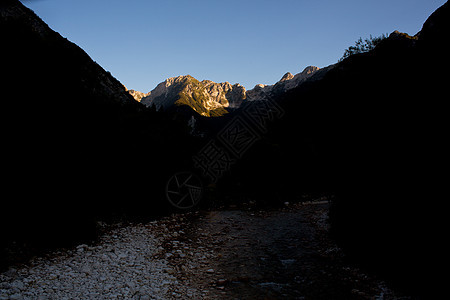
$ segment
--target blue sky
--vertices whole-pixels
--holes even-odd
[[[413,35],[418,32],[429,15],[447,1],[443,0],[307,0],[233,0],[229,1],[207,0],[121,0],[22,0],[24,4],[36,12],[51,28],[81,47],[96,61],[130,89],[147,92],[169,77],[189,74],[200,80],[207,79],[219,82],[239,83],[249,89],[260,83],[272,84],[279,80],[286,72],[299,73],[308,65],[323,67],[335,63],[343,54],[344,50],[360,37],[377,36],[397,30]]]

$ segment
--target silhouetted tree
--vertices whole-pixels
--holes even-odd
[[[364,40],[363,41],[361,37],[356,41],[354,46],[351,46],[347,49],[345,51],[343,57],[338,61],[341,61],[355,54],[364,53],[369,51],[375,48],[380,42],[388,37],[388,35],[382,34],[381,36],[377,37],[372,37],[372,35]]]

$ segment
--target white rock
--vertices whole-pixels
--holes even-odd
[[[91,274],[92,271],[90,267],[86,265],[87,266],[83,266],[81,270],[81,272],[87,274]]]
[[[25,287],[23,282],[21,281],[14,281],[11,286],[13,288],[15,288],[19,290],[23,290],[24,288]]]
[[[117,229],[101,238],[99,246],[89,247],[85,244],[77,246],[74,250],[55,252],[52,259],[44,258],[35,259],[30,266],[22,267],[18,270],[10,270],[8,274],[15,277],[11,277],[0,273],[0,298],[11,299],[11,295],[20,295],[22,299],[96,299],[100,298],[111,299],[115,298],[122,299],[168,299],[174,290],[183,296],[185,288],[168,272],[162,272],[167,268],[177,272],[171,268],[166,259],[152,258],[155,253],[167,251],[162,247],[162,239],[155,239],[151,232],[158,232],[163,233],[167,227],[155,222],[151,231],[144,225],[130,226]],[[17,273],[24,277],[16,277]],[[19,278],[13,282],[12,278]]]

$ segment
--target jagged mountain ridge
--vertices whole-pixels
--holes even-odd
[[[239,108],[244,101],[251,101],[268,100],[279,94],[295,88],[305,81],[312,78],[320,78],[330,67],[322,69],[312,66],[308,66],[302,72],[295,75],[287,72],[278,82],[273,85],[266,85],[258,84],[252,89],[247,91],[244,87],[239,84],[232,85],[228,82],[222,83],[218,83],[208,80],[200,81],[189,75],[175,77],[169,78],[160,84],[153,90],[146,94],[129,89],[130,94],[138,101],[147,106],[154,106],[158,109],[162,109],[166,110],[176,106],[188,106],[200,115],[208,117],[216,117],[226,115],[230,110]]]
[[[150,92],[148,96],[142,98],[141,103],[147,106],[156,106],[157,109],[162,109],[166,110],[174,106],[186,105],[190,107],[199,114],[205,116],[220,116],[228,113],[224,108],[231,107],[238,107],[245,98],[245,88],[238,84],[232,85],[228,82],[222,83],[217,83],[207,80],[200,81],[189,75],[186,76],[172,77],[159,84],[155,89]]]
[[[267,100],[273,99],[279,95],[296,88],[306,81],[317,80],[321,79],[325,75],[327,71],[334,67],[334,65],[332,65],[321,69],[315,66],[309,66],[305,68],[302,72],[295,75],[289,72],[284,75],[278,82],[272,85],[267,85],[259,84],[255,86],[252,90],[247,91],[247,96],[250,101]]]
[[[145,93],[141,92],[131,89],[130,90],[125,87],[125,88],[130,95],[133,96],[133,97],[136,101],[141,102],[142,98],[146,97],[147,96],[151,94],[149,93]]]

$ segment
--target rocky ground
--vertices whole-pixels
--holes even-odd
[[[327,220],[328,202],[305,204],[291,204],[281,209],[260,211],[251,209],[233,208],[226,210],[197,212],[175,215],[145,224],[124,225],[109,229],[98,242],[92,245],[80,245],[73,249],[60,250],[44,257],[36,258],[26,265],[11,268],[0,275],[0,299],[229,299],[410,299],[393,291],[383,282],[346,263],[340,250],[327,236]]]

